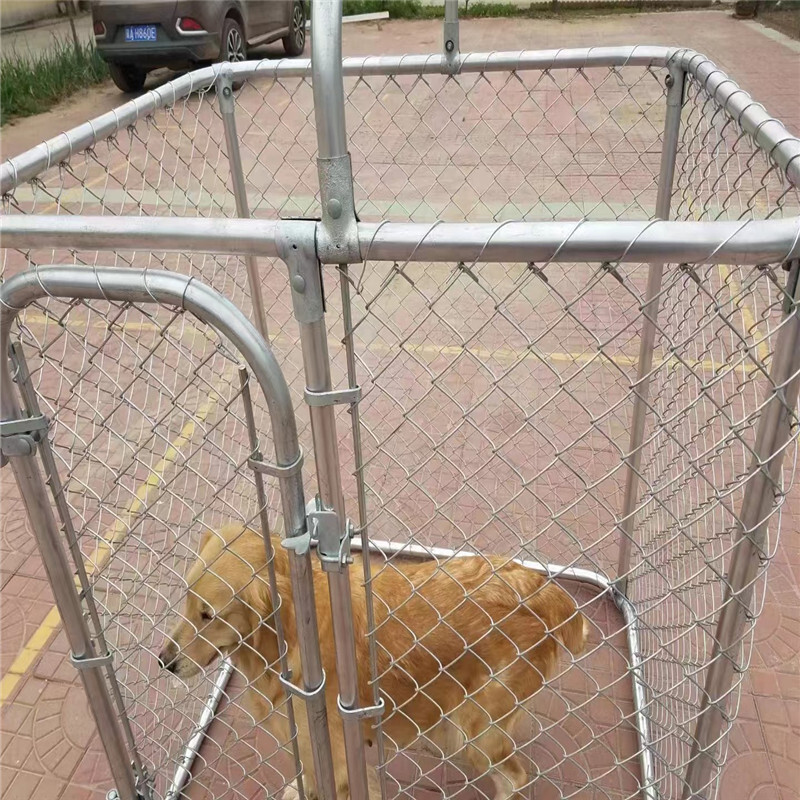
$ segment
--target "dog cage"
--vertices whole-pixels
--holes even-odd
[[[424,795],[492,796],[490,776],[426,746],[398,747],[381,731],[400,709],[384,703],[381,630],[394,613],[372,589],[383,574],[431,560],[444,575],[458,557],[491,554],[520,562],[566,588],[590,623],[585,654],[566,659],[536,695],[516,736],[515,755],[526,767],[526,797],[685,800],[715,797],[793,466],[800,376],[800,142],[705,57],[684,49],[636,46],[481,54],[460,54],[455,4],[447,2],[442,54],[341,58],[340,3],[313,3],[312,58],[219,65],[187,74],[3,164],[2,454],[14,472],[108,759],[107,785],[122,800],[229,800],[307,792],[299,743],[310,736],[318,797],[336,797],[330,730],[342,730],[352,797],[367,798],[366,762],[377,767],[383,800]],[[259,687],[226,656],[185,681],[162,671],[156,653],[187,598],[203,532],[232,522],[264,534],[268,592],[279,607],[271,531],[300,546],[288,549],[302,669],[289,664],[285,645],[262,671],[279,676],[284,691],[257,716],[246,698]],[[331,585],[338,698],[322,668],[310,576],[318,555]],[[356,663],[351,588],[365,587],[369,663]],[[371,698],[357,694],[358,672],[370,674]],[[280,613],[264,621],[284,641]]]

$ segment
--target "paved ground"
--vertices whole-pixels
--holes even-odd
[[[450,272],[406,269],[406,277],[375,272],[361,285],[355,311],[364,317],[358,336],[364,357],[363,367],[372,371],[372,393],[364,403],[364,416],[372,434],[365,443],[370,464],[367,481],[380,501],[381,511],[374,521],[373,534],[391,537],[398,522],[413,525],[428,512],[433,499],[442,509],[429,529],[407,529],[422,543],[455,546],[465,534],[482,546],[507,552],[515,547],[512,533],[534,520],[536,531],[547,531],[529,546],[538,555],[569,557],[576,552],[566,530],[589,531],[594,537],[607,521],[603,504],[575,478],[576,474],[594,474],[598,466],[606,470],[614,454],[608,443],[625,442],[625,420],[609,418],[602,430],[593,423],[590,437],[574,440],[588,409],[597,411],[613,403],[624,385],[635,356],[635,341],[624,336],[625,294],[610,276],[593,287],[581,306],[579,297],[594,279],[591,273],[556,274],[558,279],[545,292],[539,284],[509,271],[501,283],[490,275],[460,276],[448,290],[447,298],[458,298],[458,303],[440,303],[433,314],[421,298],[436,296]],[[34,797],[71,798],[100,798],[107,779],[97,743],[73,669],[64,659],[67,647],[52,608],[49,590],[18,502],[8,487],[10,477],[6,469],[1,473],[6,491],[2,524],[0,579],[3,605],[1,666],[4,671],[2,729],[5,734],[0,762],[3,766],[6,795],[21,800]],[[798,654],[800,631],[797,560],[800,553],[800,494],[797,487],[787,503],[783,521],[783,538],[773,560],[764,610],[757,628],[753,667],[745,680],[739,719],[731,734],[730,761],[719,796],[736,800],[784,800],[797,797],[798,737],[800,730],[800,694]],[[800,128],[800,85],[796,50],[782,40],[760,35],[757,28],[735,22],[723,13],[706,12],[602,19],[564,24],[537,22],[509,24],[498,20],[463,23],[461,40],[464,51],[624,43],[684,44],[705,52],[794,130]],[[608,606],[588,598],[584,601],[596,627],[593,642],[605,637],[604,647],[594,649],[584,677],[573,669],[556,692],[550,693],[540,709],[540,719],[556,724],[552,731],[533,745],[530,754],[545,775],[536,788],[536,799],[559,797],[564,789],[580,792],[581,780],[591,776],[594,797],[615,798],[627,796],[638,777],[635,759],[636,742],[625,719],[630,713],[629,689],[614,684],[620,669],[617,648],[624,653],[624,644],[615,640],[620,621]],[[122,206],[114,206],[124,173],[126,190],[149,212],[176,198],[193,196],[198,184],[209,191],[208,177],[202,183],[196,171],[209,162],[219,148],[219,127],[209,108],[187,107],[192,113],[164,130],[174,149],[164,151],[157,160],[143,160],[144,149],[138,141],[116,143],[108,152],[97,148],[96,159],[107,159],[102,173],[116,175],[106,183],[96,182],[89,163],[85,176],[77,171],[63,179],[77,190],[60,198],[66,209],[79,198],[90,212],[100,194],[118,213]],[[270,128],[270,114],[259,116],[259,125],[241,132],[246,145],[245,165],[255,171],[261,161],[268,166],[262,180],[257,172],[251,176],[256,185],[275,187],[268,181],[279,178],[313,186],[313,174],[306,176],[302,148],[305,143],[301,117],[290,113],[308,101],[300,86],[289,103],[276,87],[266,99],[267,109],[275,109],[282,125]],[[179,345],[195,333],[160,317],[140,323],[131,318],[112,339],[120,344],[116,362],[110,357],[98,365],[98,376],[84,371],[81,385],[100,386],[111,375],[116,388],[124,386],[126,370],[142,369],[135,357],[140,348],[148,346],[165,324],[175,332],[170,353],[177,353]],[[345,30],[345,52],[354,53],[424,51],[439,48],[440,28],[426,23],[392,23]],[[472,183],[480,190],[478,199],[459,189],[459,209],[446,204],[454,196],[446,175],[427,188],[420,177],[414,188],[421,190],[416,200],[451,217],[464,212],[497,213],[491,202],[501,181],[511,180],[507,173],[470,173]],[[577,376],[584,381],[580,394],[558,405],[558,413],[540,413],[535,430],[521,451],[505,447],[503,437],[509,425],[514,425],[534,390],[563,392]],[[353,100],[365,123],[351,120],[351,133],[363,149],[380,140],[393,155],[398,146],[392,138],[408,116],[407,109],[399,107],[391,121],[373,110],[373,95],[366,91]],[[208,766],[203,776],[208,790],[235,783],[239,797],[259,797],[259,784],[251,785],[235,771],[255,756],[238,730],[226,728],[225,737],[238,749],[239,766],[208,751],[204,755]],[[203,372],[207,365],[177,361],[169,366],[189,378],[197,370],[196,384],[204,389],[211,384],[222,399],[208,400],[206,407],[198,406],[189,416],[194,425],[219,421],[220,408],[227,407],[231,374],[225,371],[225,361],[216,364],[216,372]],[[509,507],[501,529],[486,528],[488,497],[495,506],[506,501],[515,479],[511,466],[524,476],[544,474],[542,489],[557,500],[562,528],[553,524],[553,510],[529,495]],[[153,725],[147,718],[148,707],[168,709],[176,699],[156,676],[156,667],[146,652],[137,654],[127,674],[131,686],[155,684],[157,692],[143,695],[141,725]],[[167,497],[158,512],[172,526],[183,525],[197,510],[174,501],[177,496],[191,497],[200,507],[205,503],[203,482],[192,482],[192,470],[182,472],[185,483]],[[395,193],[405,192],[404,202],[411,203],[415,196],[390,170],[371,180],[365,165],[359,172],[360,184],[369,191],[373,214]],[[546,355],[542,362],[527,360],[523,379],[511,369],[525,340],[517,340],[520,329],[535,330],[549,327],[552,335],[537,344]],[[57,343],[66,340],[65,352],[82,353],[86,342],[99,342],[106,333],[101,320],[96,324],[90,323],[60,338],[52,323],[42,335]],[[276,332],[276,348],[287,354],[297,349],[286,307],[278,299],[270,305],[271,324]],[[584,339],[587,328],[616,334],[612,362],[621,372],[591,362],[592,343]],[[636,173],[636,181],[613,183],[615,197],[623,189],[625,207],[650,204],[652,187],[646,173]],[[104,464],[92,464],[94,480],[117,470],[125,454],[114,448],[114,424],[109,425],[104,438],[92,445],[104,454]],[[504,375],[501,395],[496,393],[476,405],[472,418],[481,423],[481,436],[462,424],[462,410],[478,400],[487,385],[487,370]],[[58,132],[65,122],[55,115],[14,125],[27,138],[26,145]],[[173,454],[152,465],[136,464],[120,485],[147,485],[151,475],[163,476],[178,456]],[[183,165],[189,164],[191,177],[170,199],[159,193],[159,179],[174,168],[173,152]],[[701,370],[725,356],[713,335],[710,343],[687,344],[684,355],[695,359]],[[117,520],[91,518],[93,482],[84,478],[83,499],[71,497],[71,503],[80,503],[93,531],[115,530]],[[608,196],[610,188],[603,183],[582,189],[581,200],[616,216],[621,211]],[[136,401],[114,411],[130,442],[137,438],[130,432],[139,428],[146,436],[148,415],[136,416]],[[581,548],[590,562],[602,568],[614,562],[617,552],[600,538]],[[183,417],[159,422],[166,443],[191,442],[193,428],[187,428]],[[155,644],[158,624],[149,626],[145,614],[142,621],[123,617],[114,623],[117,636],[135,628],[141,640],[151,635]],[[90,419],[91,406],[102,407],[107,399],[81,391],[71,406],[78,421]],[[579,324],[561,324],[558,306],[548,302],[549,291],[573,299]],[[153,567],[140,547],[121,551],[121,565],[127,564],[143,575]],[[100,113],[97,102],[115,102],[111,92],[73,102],[70,115]],[[582,715],[565,716],[564,701],[578,702],[594,687],[593,699]],[[516,293],[503,319],[499,319],[486,286],[497,296]],[[460,492],[462,481],[454,464],[465,470],[476,468],[469,482],[474,491],[457,495],[458,502],[447,503],[453,492]],[[58,392],[64,381],[75,381],[75,374],[45,375],[43,391]],[[458,342],[477,333],[481,333],[479,346],[471,348],[472,360],[459,358]],[[241,105],[255,114],[266,100],[252,90],[239,97]],[[203,150],[200,158],[188,149],[181,133],[195,120],[199,124],[194,127],[194,140]],[[214,282],[224,274],[209,258],[198,267],[199,274]],[[548,448],[560,449],[571,442],[569,461],[562,459],[553,467],[548,465]],[[447,783],[453,795],[461,788],[457,777],[429,775],[421,788],[427,790],[437,778]],[[475,108],[465,108],[462,122],[469,131],[483,95],[470,95]],[[407,334],[405,359],[400,370],[392,355],[402,334]],[[265,214],[277,207],[265,188],[256,209]],[[114,609],[120,597],[106,585],[101,596],[108,608]],[[441,436],[442,431],[449,431],[430,458],[425,455],[432,435]],[[493,123],[507,121],[501,108],[479,114]],[[158,393],[167,376],[151,374],[148,391]],[[670,470],[670,452],[654,454],[654,464]],[[131,191],[131,170],[142,172],[141,193]],[[393,109],[392,87],[382,87],[381,99],[386,108]],[[225,214],[229,198],[223,190],[207,200],[218,203]],[[618,503],[619,481],[609,480],[603,488]],[[646,142],[646,126],[638,126],[627,141]],[[296,360],[284,362],[294,385],[299,381]],[[529,93],[541,103],[555,95],[547,88]],[[149,498],[147,489],[128,505],[131,513]],[[222,449],[232,432],[222,430],[214,443]],[[573,103],[583,97],[580,83],[570,89]],[[532,320],[525,315],[535,299],[539,319]],[[270,140],[281,145],[273,156],[264,148]],[[675,316],[691,318],[685,306],[675,306]],[[143,598],[141,608],[149,613],[155,598]],[[38,332],[45,322],[32,316],[29,324]],[[177,731],[187,724],[179,715],[171,719]],[[613,96],[595,88],[590,92],[610,102]],[[644,82],[642,90],[646,99],[657,87]],[[270,287],[277,290],[281,279],[270,272]],[[499,138],[510,151],[519,140]],[[743,319],[749,331],[757,327],[752,317]],[[40,212],[51,202],[45,197],[36,204]],[[336,351],[337,375],[341,374],[341,351]],[[665,556],[662,572],[669,577],[670,561]],[[405,492],[395,498],[392,490],[402,483]],[[683,487],[687,496],[694,496],[698,486]],[[289,142],[298,145],[301,153],[285,149]],[[505,183],[506,198],[519,202]],[[511,89],[503,97],[510,105],[515,95]],[[406,403],[405,415],[395,401],[399,397]],[[239,286],[224,288],[238,298]],[[643,584],[646,590],[658,577],[658,573]],[[385,277],[391,290],[385,294],[381,288]],[[190,406],[197,401],[193,396],[180,404]],[[334,317],[338,308],[335,296],[331,308]],[[153,539],[146,542],[156,552],[158,545]],[[433,374],[434,392],[426,389]],[[195,460],[199,473],[208,467]],[[80,465],[71,467],[80,480]],[[671,624],[658,622],[656,609],[652,625]],[[428,139],[415,138],[417,148]],[[710,430],[703,425],[698,430],[704,435]],[[75,424],[78,432],[85,437],[86,431]],[[79,180],[92,191],[80,189]],[[483,141],[476,133],[476,147]]]
[[[65,41],[72,41],[72,31],[68,17],[62,17],[54,19],[45,20],[31,24],[3,31],[1,36],[3,48],[7,56],[12,53],[29,54],[34,55],[49,48],[54,40]],[[75,17],[74,22],[76,33],[80,41],[90,41],[93,37],[91,16],[87,14],[81,14]]]

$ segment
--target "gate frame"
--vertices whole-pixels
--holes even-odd
[[[111,654],[97,654],[94,647],[36,457],[36,418],[22,416],[15,398],[10,365],[10,330],[18,314],[36,300],[49,297],[161,304],[181,308],[212,327],[229,341],[248,364],[264,395],[271,421],[276,464],[253,464],[256,484],[263,497],[262,471],[278,477],[286,540],[308,537],[302,475],[302,457],[288,385],[272,352],[256,329],[235,305],[193,277],[161,270],[142,270],[112,267],[43,266],[15,274],[0,286],[0,306],[5,310],[0,323],[0,351],[9,355],[0,359],[0,406],[3,453],[10,462],[41,554],[70,645],[72,663],[80,672],[87,699],[116,784],[114,791],[119,800],[149,800],[149,791],[133,741],[128,754],[118,718],[127,719],[126,709],[119,702],[116,711],[101,671],[110,663]],[[321,664],[311,567],[310,551],[288,547],[294,602],[303,612],[296,615],[304,686],[301,690],[289,681],[288,666],[282,653],[282,677],[290,705],[289,716],[293,727],[292,694],[299,694],[305,701],[319,796],[322,800],[334,800],[336,796],[324,691],[325,679]],[[173,777],[168,793],[178,794],[189,777],[191,765],[205,735],[232,669],[229,661],[223,660],[209,699]],[[271,546],[265,515],[261,513],[262,531],[268,554]],[[258,437],[253,425],[248,424],[252,444]],[[85,598],[94,609],[90,590]],[[248,423],[252,423],[252,411],[247,411]]]

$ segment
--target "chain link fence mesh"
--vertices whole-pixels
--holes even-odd
[[[363,462],[355,463],[348,410],[338,409],[345,496],[352,516],[363,480],[370,538],[396,543],[371,559],[376,572],[398,568],[412,546],[476,552],[579,568],[613,579],[619,556],[619,527],[647,266],[615,263],[471,264],[374,262],[367,258],[343,277],[354,323],[345,331],[339,285],[325,273],[334,389],[347,385],[345,340],[356,355]],[[27,309],[17,324],[43,410],[52,420],[53,447],[141,753],[153,778],[155,796],[163,799],[217,672],[209,671],[196,685],[171,688],[154,660],[170,609],[181,603],[202,528],[232,519],[253,525],[257,511],[234,352],[206,325],[163,307],[50,300]],[[751,451],[784,295],[781,265],[750,268],[668,265],[662,290],[629,592],[636,607],[657,797],[679,798],[742,492],[752,472]],[[345,90],[357,209],[362,220],[422,221],[421,240],[436,221],[644,219],[654,214],[664,120],[664,68],[624,66],[475,73],[345,77]],[[236,215],[221,117],[214,89],[189,95],[42,172],[4,197],[4,213],[228,217]],[[625,622],[609,591],[555,575],[592,623],[588,652],[541,690],[517,737],[529,776],[528,797],[634,798],[642,786]],[[762,218],[799,213],[782,174],[693,79],[688,81],[672,208],[679,219]],[[236,96],[237,126],[251,214],[259,219],[319,215],[312,89],[309,76],[250,79]],[[246,797],[275,792],[293,777],[288,740],[275,741],[245,712],[241,677],[234,677],[198,759],[186,797]],[[167,268],[199,277],[251,314],[245,260],[221,254],[3,250],[3,277],[48,262]],[[303,401],[302,357],[283,264],[260,258],[270,340],[296,398],[309,497],[314,493],[313,449]],[[491,781],[452,762],[414,750],[388,757],[389,796],[422,796],[430,788],[492,796]],[[269,454],[269,426],[263,399],[254,391],[257,424]],[[279,529],[277,494],[271,485],[269,506]]]

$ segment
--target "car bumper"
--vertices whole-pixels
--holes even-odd
[[[170,41],[115,43],[104,44],[101,40],[96,42],[97,49],[102,58],[107,61],[120,64],[142,66],[151,68],[216,59],[220,51],[219,38],[210,34],[179,41]]]

